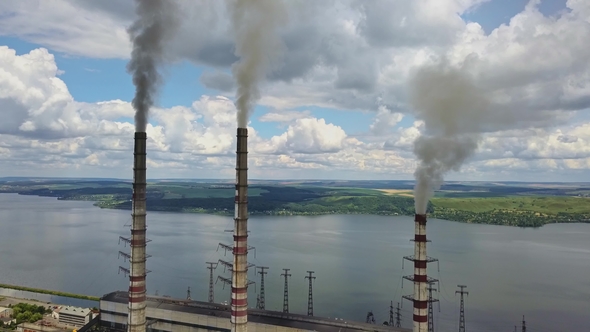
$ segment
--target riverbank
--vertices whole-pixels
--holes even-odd
[[[77,299],[83,300],[94,301],[98,302],[101,299],[98,297],[86,295],[76,294],[66,292],[36,288],[29,287],[16,285],[4,284],[0,284],[0,288],[22,291],[39,294],[43,294],[62,297]]]

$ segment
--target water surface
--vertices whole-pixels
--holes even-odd
[[[500,226],[474,225],[438,220],[428,220],[428,255],[440,259],[440,273],[436,264],[429,265],[429,275],[440,280],[440,314],[435,304],[435,321],[439,330],[455,330],[458,326],[459,299],[455,292],[459,283],[467,285],[466,311],[467,329],[474,331],[512,331],[525,314],[530,331],[577,331],[590,324],[590,224],[568,224],[548,225],[538,229],[524,229]],[[390,301],[401,302],[401,295],[412,293],[412,285],[401,276],[413,274],[408,261],[402,271],[402,256],[413,255],[413,222],[410,217],[352,216],[288,217],[251,217],[249,243],[257,249],[248,256],[251,263],[270,267],[265,283],[267,309],[282,310],[284,280],[280,275],[283,268],[290,268],[292,276],[289,281],[290,311],[306,314],[307,309],[308,284],[304,277],[309,269],[315,271],[314,294],[314,315],[363,321],[368,311],[373,310],[378,323],[388,320]],[[111,291],[128,289],[128,279],[118,272],[118,265],[129,266],[119,255],[119,250],[128,251],[118,240],[119,236],[129,236],[130,211],[98,209],[89,202],[58,201],[54,198],[0,194],[0,282],[100,296]],[[190,285],[192,299],[206,300],[209,277],[205,262],[223,259],[231,261],[231,254],[217,248],[220,242],[231,244],[233,223],[232,218],[212,215],[150,212],[148,216],[148,253],[154,256],[148,259],[148,293],[184,298]],[[220,281],[215,284],[215,300],[221,302],[229,299],[229,288]],[[411,326],[411,304],[407,301],[403,306],[403,326]],[[231,277],[221,264],[215,271],[215,276]],[[256,293],[253,285],[249,290],[250,305],[255,306]],[[250,279],[259,283],[259,277],[250,269]]]

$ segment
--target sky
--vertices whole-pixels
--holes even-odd
[[[490,104],[479,117],[466,119],[465,128],[477,131],[477,148],[459,168],[455,168],[445,177],[450,180],[505,181],[590,181],[590,49],[587,44],[590,33],[590,2],[585,0],[373,0],[290,0],[284,2],[288,18],[277,31],[283,47],[279,57],[260,84],[260,98],[249,120],[249,161],[250,179],[412,179],[417,163],[413,143],[433,127],[411,101],[412,77],[421,69],[443,62],[463,73]],[[126,68],[132,49],[127,29],[136,18],[134,0],[21,0],[0,2],[0,176],[14,176],[131,178],[134,123],[131,102],[135,89]],[[165,62],[160,71],[164,79],[148,124],[148,178],[231,178],[235,177],[236,85],[231,69],[240,60],[235,54],[235,41],[225,0],[178,0],[179,11],[177,32],[165,42]]]

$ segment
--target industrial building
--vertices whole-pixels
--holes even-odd
[[[11,308],[4,307],[0,307],[0,318],[9,318],[13,313],[13,309]]]
[[[212,331],[229,332],[232,328],[230,320],[231,312],[231,307],[227,305],[166,297],[148,296],[146,300],[146,330],[155,332],[164,331],[184,331],[188,332],[205,331]],[[408,332],[408,329],[396,328],[388,326],[337,320],[325,318],[265,310],[248,309],[248,321],[249,331],[282,332],[316,331],[327,332],[364,331],[393,332]],[[128,319],[128,305],[129,297],[127,292],[117,291],[103,296],[100,301],[100,325],[115,331],[126,331]]]
[[[60,324],[80,327],[86,325],[92,318],[92,313],[91,309],[85,308],[76,307],[68,306],[62,306],[54,310],[52,316],[58,320]]]

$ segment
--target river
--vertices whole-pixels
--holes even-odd
[[[440,273],[435,262],[429,265],[429,275],[440,280],[439,292],[434,295],[440,299],[440,313],[435,303],[435,328],[440,331],[457,331],[459,316],[459,296],[455,294],[458,284],[467,285],[468,296],[465,301],[466,327],[472,331],[511,331],[525,317],[530,331],[581,331],[590,326],[590,224],[560,224],[531,229],[486,225],[475,225],[432,219],[428,223],[428,255],[440,259]],[[249,243],[257,248],[248,255],[250,263],[270,267],[265,281],[266,309],[282,310],[284,280],[280,275],[283,268],[290,268],[289,293],[289,311],[306,314],[307,308],[308,284],[304,277],[309,269],[315,271],[314,291],[314,315],[364,321],[368,311],[373,311],[378,324],[388,320],[390,301],[401,302],[401,295],[412,294],[412,284],[406,280],[402,283],[402,276],[412,274],[412,265],[407,261],[402,271],[402,256],[413,255],[413,218],[354,215],[331,215],[312,217],[251,217]],[[98,209],[91,202],[59,201],[53,198],[0,193],[0,282],[99,296],[115,290],[127,290],[129,280],[117,272],[119,264],[128,268],[128,263],[118,256],[119,250],[128,251],[118,240],[120,235],[129,236],[130,211]],[[148,254],[148,293],[184,298],[189,285],[193,299],[207,301],[209,275],[205,263],[222,259],[231,261],[231,254],[217,248],[220,242],[231,244],[233,223],[230,217],[196,214],[148,212]],[[249,276],[257,285],[249,288],[250,305],[255,307],[259,278],[251,268]],[[215,284],[215,300],[219,302],[229,300],[229,287]],[[403,301],[402,326],[411,327],[411,303]],[[215,276],[231,277],[220,264],[215,271]]]

